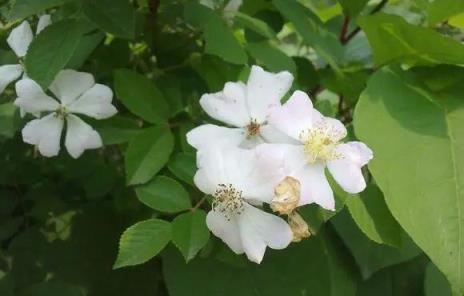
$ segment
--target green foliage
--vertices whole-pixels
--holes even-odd
[[[46,90],[59,71],[66,68],[93,74],[97,83],[109,86],[114,93],[113,103],[119,114],[102,121],[82,115],[82,119],[98,132],[105,146],[83,154],[77,161],[65,154],[63,134],[60,156],[43,158],[36,147],[24,143],[21,129],[39,114],[22,116],[15,104],[15,82],[10,83],[0,97],[0,296],[40,296],[147,295],[168,296],[212,295],[419,296],[464,296],[464,77],[464,1],[452,0],[375,0],[245,0],[241,1],[177,0],[0,0],[0,65],[22,64],[28,76]],[[193,179],[197,169],[195,149],[187,143],[186,132],[203,123],[216,123],[202,109],[198,101],[203,94],[222,91],[228,81],[247,81],[252,64],[273,72],[288,71],[294,75],[292,90],[304,90],[321,113],[341,120],[348,129],[347,140],[364,142],[373,150],[374,159],[362,170],[368,187],[360,194],[346,194],[326,172],[335,194],[336,210],[331,212],[311,203],[296,210],[307,223],[312,236],[283,250],[267,250],[261,265],[249,262],[245,255],[237,255],[209,231],[205,220],[211,208],[211,197],[199,191]],[[26,20],[30,23],[34,37],[25,57],[18,60],[6,41],[12,29]],[[52,24],[36,35],[38,18],[44,14],[51,14]]]

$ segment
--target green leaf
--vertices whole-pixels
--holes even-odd
[[[262,65],[272,72],[287,71],[296,74],[296,65],[294,61],[288,56],[284,53],[278,49],[273,47],[265,41],[260,43],[247,43],[247,49],[251,56],[257,60]]]
[[[361,96],[355,111],[355,127],[356,135],[373,149],[375,156],[369,167],[384,195],[389,208],[395,218],[418,245],[447,277],[451,284],[455,295],[464,294],[464,221],[462,217],[464,209],[464,156],[462,152],[464,148],[464,100],[459,96],[455,97],[450,95],[440,99],[421,87],[421,82],[407,73],[392,70],[387,68],[377,72],[370,80],[367,88]]]
[[[431,261],[427,267],[424,282],[424,286],[425,296],[451,296],[451,292],[449,283],[445,277]]]
[[[129,141],[137,135],[142,131],[135,120],[132,118],[124,117],[120,115],[116,115],[106,120],[100,121],[100,120],[92,122],[92,126],[94,126],[102,138],[104,144],[107,145],[119,144],[124,143]]]
[[[64,20],[52,24],[44,29],[32,42],[25,58],[25,64],[28,76],[41,85],[43,89],[47,89],[54,79],[58,72],[64,68],[73,55],[79,43],[83,29],[83,24],[76,20]]]
[[[163,255],[163,271],[169,295],[174,296],[190,296],[194,290],[196,295],[246,296],[259,295],[311,295],[354,296],[356,292],[356,280],[355,271],[343,251],[341,243],[334,234],[326,228],[316,236],[296,244],[292,244],[284,251],[267,249],[263,262],[259,265],[247,261],[243,256],[239,257],[228,250],[216,250],[215,255],[203,258],[198,256],[187,264],[178,253],[170,249]]]
[[[346,203],[347,207],[353,219],[364,234],[377,243],[386,244],[396,247],[401,245],[401,236],[402,230],[400,226],[392,216],[386,204],[382,193],[377,186],[371,184],[361,193],[359,198],[347,198]]]
[[[77,46],[73,55],[67,63],[66,68],[75,69],[80,69],[87,59],[98,45],[101,43],[105,36],[105,34],[97,30],[94,31],[87,34],[83,35]]]
[[[450,64],[464,64],[464,45],[453,39],[442,35],[431,29],[416,26],[408,23],[401,17],[381,13],[358,18],[358,22],[362,29],[366,33],[374,54],[374,62],[378,65],[382,65],[390,63],[408,63],[414,65],[422,64],[424,65],[445,63]]]
[[[150,180],[158,171],[162,169],[169,159],[174,147],[174,139],[169,129],[165,127],[153,127],[147,129],[139,134],[130,142],[125,155],[125,167],[127,184],[130,185],[143,184]]]
[[[402,230],[401,235],[401,244],[398,248],[376,243],[364,235],[356,225],[348,212],[344,210],[335,216],[331,221],[349,249],[354,257],[364,279],[366,279],[376,272],[386,267],[410,260],[419,255],[421,251]]]
[[[35,0],[18,0],[14,1],[10,12],[7,18],[11,21],[15,21],[14,20],[26,18],[30,16],[38,14],[43,11],[50,8],[72,1],[73,0],[39,0],[41,1]]]
[[[273,39],[275,40],[277,39],[276,34],[269,26],[267,23],[261,20],[240,12],[236,12],[234,19],[236,23],[237,24],[250,30],[260,35],[269,39]]]
[[[16,113],[17,107],[12,103],[5,103],[0,105],[0,137],[11,138],[14,136],[19,127],[19,118]]]
[[[18,295],[22,296],[86,296],[87,292],[83,288],[56,281],[48,281],[36,284],[35,284],[27,288]]]
[[[104,31],[122,38],[133,39],[135,36],[135,12],[129,0],[84,0],[83,10],[88,19]]]
[[[117,97],[132,113],[151,123],[157,124],[165,122],[169,116],[169,108],[162,94],[154,84],[146,77],[131,70],[121,69],[114,72],[114,86]]]
[[[196,171],[196,158],[194,154],[188,153],[178,153],[169,161],[168,165],[168,169],[177,177],[181,180],[191,185],[194,185],[193,180],[194,175]]]
[[[139,200],[146,205],[158,211],[172,213],[183,211],[191,208],[191,203],[188,192],[183,187],[180,183],[175,180],[165,176],[158,176],[153,180],[146,184],[136,188],[136,193]]]
[[[209,239],[210,233],[206,224],[206,215],[204,211],[200,210],[195,210],[195,211],[182,214],[175,218],[172,223],[172,240],[173,242],[181,252],[187,262],[194,258],[199,251],[205,246]]]
[[[205,52],[219,57],[228,62],[241,65],[247,63],[247,56],[244,50],[239,43],[228,26],[222,19],[222,18],[207,7],[196,3],[190,3],[185,6],[184,13],[186,19],[196,25],[201,27],[204,32],[204,36],[206,44]]]
[[[150,219],[136,223],[125,230],[120,239],[119,246],[119,252],[113,268],[120,268],[126,266],[138,265],[144,263],[156,255],[168,244],[171,239],[171,224],[166,221],[158,219]]]
[[[343,8],[344,11],[346,15],[350,16],[352,18],[356,17],[363,9],[366,5],[369,0],[338,0],[338,1]]]
[[[313,47],[317,54],[324,60],[331,65],[334,69],[338,70],[340,61],[343,56],[343,48],[336,36],[323,27],[323,25],[316,16],[311,13],[308,9],[296,1],[278,0],[273,0],[272,2],[277,8],[294,26],[296,30],[302,37],[305,42],[306,43]]]
[[[452,16],[454,16],[464,11],[464,1],[460,0],[441,0],[439,1],[423,1],[425,7],[423,7],[428,17],[428,22],[430,27],[431,27],[438,23],[447,19]]]

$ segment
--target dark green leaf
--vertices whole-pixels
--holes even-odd
[[[431,261],[427,267],[424,282],[424,286],[425,296],[451,296],[450,286],[446,278]]]
[[[15,0],[13,5],[11,9],[10,13],[8,17],[10,21],[25,18],[34,15],[38,14],[43,11],[50,8],[72,1],[73,0]]]
[[[194,258],[198,252],[202,249],[209,240],[210,234],[206,224],[206,214],[201,210],[195,210],[195,211],[182,214],[175,218],[172,223],[172,240],[173,242],[181,252],[187,262]]]
[[[276,33],[270,28],[268,24],[261,20],[247,15],[243,13],[239,12],[238,11],[235,15],[235,21],[237,24],[242,26],[260,35],[269,39],[276,39]]]
[[[356,17],[363,9],[369,0],[338,0],[338,1],[343,8],[346,14],[352,18]]]
[[[258,62],[258,64],[262,65],[269,70],[273,72],[288,71],[295,74],[296,72],[296,67],[295,63],[291,58],[281,51],[273,47],[269,44],[265,42],[259,43],[247,43],[247,49],[251,56],[255,58]]]
[[[186,153],[178,153],[169,161],[168,166],[169,170],[177,177],[181,180],[189,184],[193,185],[193,178],[196,171],[196,159],[194,154]]]

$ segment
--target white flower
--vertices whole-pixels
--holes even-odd
[[[34,35],[30,25],[28,21],[23,21],[20,25],[13,29],[7,39],[7,42],[12,50],[14,51],[18,59],[22,59],[27,53],[29,47],[33,39]],[[18,79],[23,74],[24,70],[22,64],[11,64],[7,65],[0,66],[0,95],[10,83]],[[51,19],[50,15],[43,15],[39,19],[37,27],[36,34],[38,34],[47,26],[51,24]]]
[[[191,145],[198,149],[216,144],[225,144],[234,146],[249,147],[253,147],[257,144],[264,142],[272,142],[286,140],[288,138],[265,123],[268,113],[269,107],[273,105],[280,105],[280,101],[290,88],[294,77],[288,72],[284,71],[276,74],[264,71],[260,66],[253,66],[248,80],[246,85],[241,82],[230,82],[226,83],[224,88],[221,92],[203,95],[200,100],[201,105],[208,115],[232,127],[221,127],[209,124],[200,126],[192,130],[187,136]]]
[[[292,138],[292,142],[288,144],[263,144],[258,147],[261,156],[271,162],[280,162],[284,171],[284,176],[291,176],[300,182],[300,197],[299,206],[311,203],[316,203],[326,209],[335,210],[335,202],[332,190],[325,176],[325,167],[327,167],[337,183],[346,191],[350,193],[358,193],[366,188],[366,184],[361,171],[361,167],[367,164],[373,156],[372,151],[364,144],[360,142],[354,142],[342,143],[341,141],[346,135],[346,130],[343,124],[335,119],[325,117],[313,108],[311,101],[303,91],[296,91],[283,106],[275,106],[271,109],[268,121],[270,125]],[[294,144],[295,140],[298,144]]]
[[[227,148],[223,149],[206,149],[198,152],[197,157],[198,170],[194,178],[196,186],[205,193],[213,195],[214,199],[212,205],[213,209],[207,215],[207,226],[216,236],[220,238],[237,254],[245,253],[250,260],[257,263],[261,262],[267,246],[274,249],[282,249],[288,246],[293,238],[293,234],[288,224],[281,218],[257,208],[252,204],[270,203],[273,195],[273,187],[279,177],[278,169],[273,167],[271,163],[261,161],[255,150],[245,150],[237,148]]]
[[[39,151],[43,156],[50,157],[55,156],[59,153],[61,135],[65,119],[67,124],[67,130],[65,140],[65,146],[72,157],[77,158],[87,149],[95,149],[102,146],[101,136],[90,126],[72,113],[82,114],[97,119],[106,119],[117,113],[116,108],[111,104],[113,93],[107,86],[95,83],[94,79],[91,74],[69,70],[64,70],[59,73],[50,87],[51,92],[60,100],[58,101],[47,95],[35,81],[27,78],[16,82],[16,91],[18,98],[13,103],[27,112],[32,114],[44,112],[50,112],[49,114],[39,119],[32,120],[23,128],[22,133],[24,142],[37,146]]]

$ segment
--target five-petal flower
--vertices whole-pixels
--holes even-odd
[[[217,93],[203,95],[200,100],[201,105],[208,115],[232,127],[223,127],[207,124],[198,127],[192,130],[188,135],[189,141],[191,145],[198,149],[215,144],[238,146],[249,148],[253,147],[260,143],[280,141],[287,138],[279,132],[266,123],[269,107],[273,105],[279,105],[282,98],[289,90],[293,80],[293,76],[289,72],[271,73],[264,70],[258,66],[253,66],[246,84],[239,82],[230,82],[226,83],[223,90]]]
[[[26,112],[34,114],[38,113],[49,112],[49,114],[39,119],[32,120],[23,128],[22,133],[24,142],[37,146],[40,153],[44,156],[49,157],[56,156],[60,149],[60,140],[65,120],[67,124],[67,130],[65,140],[65,146],[72,157],[77,158],[87,149],[95,149],[102,146],[101,136],[89,125],[74,114],[82,114],[97,119],[109,118],[118,112],[112,104],[113,92],[106,85],[96,84],[91,74],[69,70],[64,70],[59,73],[50,87],[50,91],[57,97],[58,101],[46,94],[36,82],[27,78],[21,80],[16,83],[16,92],[18,97],[14,103]]]
[[[245,253],[250,260],[257,263],[261,262],[267,246],[274,249],[282,249],[287,247],[294,237],[291,228],[282,218],[266,212],[253,205],[264,203],[270,203],[273,195],[273,188],[279,175],[277,167],[273,167],[272,163],[261,161],[255,150],[247,150],[236,148],[226,148],[224,149],[206,149],[198,152],[197,157],[198,170],[194,178],[196,186],[205,193],[213,195],[212,209],[207,216],[207,226],[214,234],[220,238],[237,254]]]

